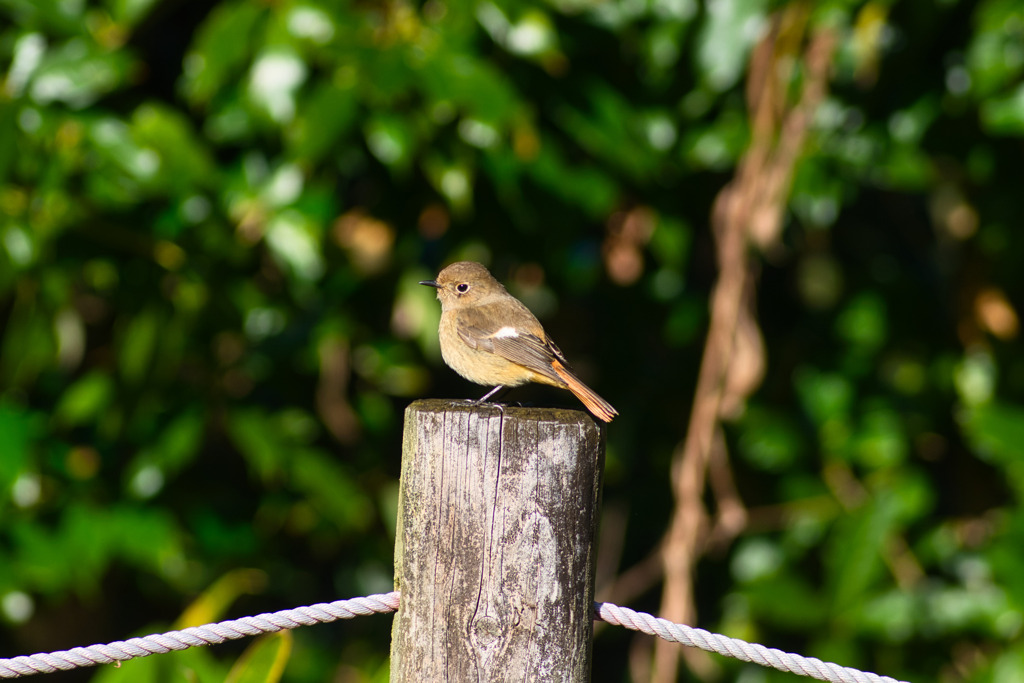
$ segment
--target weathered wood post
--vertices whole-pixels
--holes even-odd
[[[603,434],[589,415],[580,411],[492,406],[439,400],[415,401],[406,411],[395,563],[396,588],[401,591],[401,604],[394,621],[391,654],[391,682],[400,683],[431,681],[555,681],[579,683],[590,680],[594,552],[604,448]]]

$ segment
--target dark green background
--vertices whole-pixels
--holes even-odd
[[[479,259],[536,311],[585,379],[621,411],[609,428],[604,513],[622,527],[621,556],[605,560],[625,571],[656,549],[672,513],[669,458],[685,433],[716,274],[709,209],[750,140],[743,90],[751,48],[783,4],[761,0],[563,0],[543,3],[113,0],[0,0],[0,619],[0,657],[54,650],[168,629],[197,598],[198,618],[218,619],[389,590],[403,408],[416,397],[475,397],[483,392],[442,366],[436,340],[437,303],[417,282],[456,258]],[[861,2],[830,1],[810,4],[810,31],[830,25],[838,40],[828,98],[817,114],[792,187],[780,246],[759,254],[758,312],[766,344],[767,378],[726,432],[732,465],[750,519],[746,531],[697,565],[698,626],[915,682],[1024,680],[1024,361],[1015,311],[1023,304],[1024,12],[1017,0]],[[285,681],[386,681],[389,616],[299,630]],[[105,680],[221,680],[244,643],[100,673]],[[605,627],[595,649],[595,680],[628,681],[632,633]],[[636,273],[609,268],[609,241],[624,212],[648,220],[635,243]],[[794,680],[790,676],[718,659],[720,680]],[[509,396],[542,404],[577,405],[565,392],[538,388]],[[655,580],[629,606],[657,613],[661,586]],[[85,680],[92,672],[52,675],[53,680]]]

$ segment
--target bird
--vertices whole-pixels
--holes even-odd
[[[504,286],[479,262],[462,261],[446,266],[434,280],[423,280],[419,284],[436,288],[442,311],[439,326],[440,347],[445,363],[463,378],[475,383],[495,387],[475,402],[484,402],[502,389],[533,382],[569,389],[600,421],[609,422],[619,413],[609,403],[581,381],[571,369],[562,352],[551,339],[535,316],[524,304],[507,292]]]

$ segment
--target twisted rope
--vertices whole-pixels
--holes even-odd
[[[378,613],[389,613],[398,610],[400,594],[396,592],[360,597],[286,610],[106,644],[0,660],[0,678],[13,678],[123,661],[141,657],[305,626]],[[595,603],[595,618],[675,642],[779,670],[834,683],[902,683],[892,678],[841,666],[716,634],[608,603]]]
[[[775,649],[712,633],[705,630],[676,623],[609,603],[595,603],[596,618],[612,624],[619,625],[670,641],[783,671],[834,683],[904,683],[890,677],[870,673]]]
[[[318,604],[233,620],[101,645],[74,648],[70,650],[0,660],[0,678],[13,678],[123,661],[139,657],[219,643],[230,640],[304,626],[377,613],[388,613],[398,610],[399,592],[388,593]]]

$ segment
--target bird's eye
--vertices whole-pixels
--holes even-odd
[[[465,283],[461,283],[456,286],[456,290],[461,293],[464,293],[468,291],[470,287],[469,284]]]

